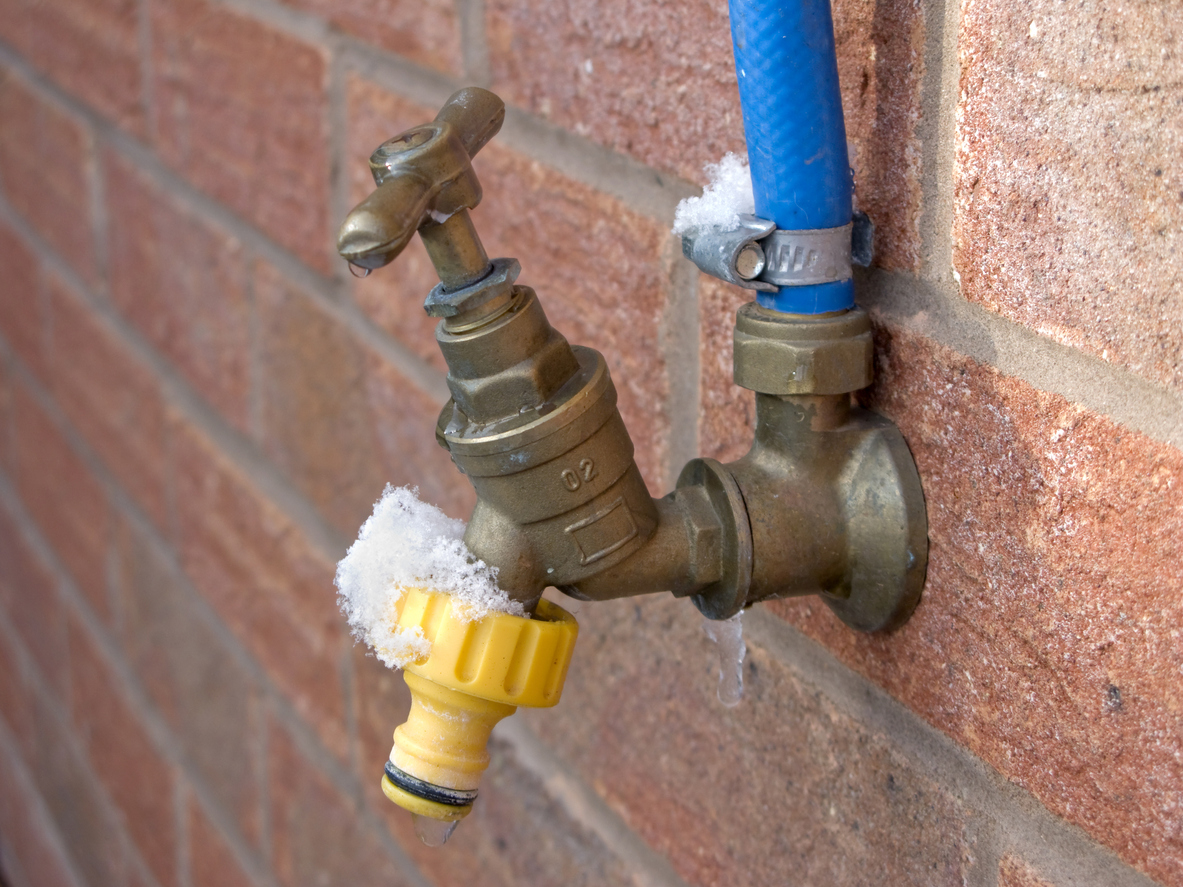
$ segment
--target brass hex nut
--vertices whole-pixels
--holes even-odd
[[[765,309],[753,302],[743,306],[738,312],[734,336],[734,380],[739,386],[762,393],[777,395],[820,395],[849,393],[867,387],[873,380],[873,345],[870,320],[865,311],[856,307],[846,312],[814,316],[782,313]]]
[[[470,285],[457,290],[448,290],[442,282],[433,287],[424,301],[424,310],[429,316],[445,318],[459,315],[479,307],[501,296],[509,295],[521,270],[519,260],[512,258],[499,258],[493,260],[491,269],[485,277]]]
[[[474,378],[461,378],[449,373],[447,382],[454,400],[468,418],[480,422],[487,422],[513,415],[540,406],[579,368],[566,340],[557,334],[542,343],[529,358],[492,375]]]
[[[683,515],[690,546],[690,589],[675,588],[671,590],[677,597],[689,594],[707,584],[716,582],[722,577],[722,563],[724,539],[724,528],[712,505],[708,491],[701,484],[680,488],[675,491],[676,498],[686,504]]]
[[[437,341],[449,366],[447,382],[455,403],[470,420],[480,424],[517,417],[545,402],[578,372],[580,365],[568,342],[549,323],[533,290],[528,287],[515,287],[513,300],[506,311],[475,329],[450,330],[445,323],[437,327]],[[516,270],[517,260],[511,260]]]

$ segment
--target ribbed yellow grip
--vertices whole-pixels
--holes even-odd
[[[412,693],[412,706],[407,721],[396,729],[390,759],[396,770],[383,777],[383,790],[392,801],[414,813],[451,821],[467,814],[472,806],[448,806],[415,794],[414,780],[443,788],[474,793],[489,762],[487,743],[493,726],[520,706],[549,707],[558,703],[578,632],[574,617],[556,605],[542,600],[531,619],[497,612],[475,621],[466,620],[462,603],[449,595],[411,588],[398,603],[400,629],[420,629],[431,645],[430,655],[405,667],[405,680]],[[390,776],[405,784],[396,786]]]
[[[406,666],[405,670],[455,690],[492,701],[515,706],[550,707],[558,703],[578,631],[574,618],[563,609],[543,599],[531,619],[496,612],[476,621],[465,620],[462,606],[452,596],[413,588],[400,599],[400,629],[420,628],[432,645],[429,658]]]

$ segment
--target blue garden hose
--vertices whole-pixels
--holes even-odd
[[[772,221],[782,230],[838,228],[852,221],[852,186],[839,88],[830,0],[730,0],[729,7],[737,74],[757,216]],[[826,283],[781,287],[776,293],[760,292],[757,299],[762,306],[784,312],[812,314],[849,309],[855,304],[852,279]]]

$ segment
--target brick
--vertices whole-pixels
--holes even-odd
[[[25,883],[39,887],[77,887],[78,882],[70,870],[58,846],[59,839],[53,828],[38,809],[38,799],[35,791],[27,781],[21,764],[0,744],[0,844],[0,878],[12,875],[14,870],[20,873],[20,880],[13,878],[13,883]]]
[[[12,392],[12,372],[11,365],[0,352],[0,470],[7,470],[11,468],[12,457],[11,434]]]
[[[391,2],[368,0],[284,0],[289,5],[310,12],[330,21],[339,28],[360,39],[397,54],[416,63],[445,73],[458,75],[463,73],[457,5],[447,0],[398,0]]]
[[[197,803],[191,801],[188,807],[189,851],[192,887],[250,887],[254,883],[242,869],[229,847]]]
[[[213,799],[234,817],[242,833],[257,844],[261,836],[261,778],[257,762],[262,729],[257,686],[238,663],[236,652],[212,629],[184,579],[154,543],[125,522],[116,531],[117,566],[115,580],[122,619],[120,636],[126,660],[177,738]]]
[[[286,886],[361,883],[396,885],[418,883],[418,879],[403,872],[383,847],[378,835],[359,819],[356,806],[337,791],[313,763],[297,749],[290,738],[277,727],[271,733],[268,745],[270,774],[270,810],[272,830],[272,864],[279,881]]]
[[[726,7],[717,3],[631,5],[624,1],[567,0],[563,2],[492,0],[488,5],[487,26],[494,87],[507,99],[570,130],[655,167],[703,183],[703,165],[719,160],[727,151],[745,152],[742,123]],[[923,14],[917,0],[846,0],[835,4],[834,17],[842,97],[860,204],[877,222],[877,264],[913,270],[918,264],[919,170],[920,154],[916,138],[924,36]]]
[[[379,270],[365,280],[351,280],[354,301],[374,322],[427,364],[444,373],[448,370],[434,336],[439,319],[428,316],[423,307],[424,300],[439,279],[420,239],[416,236],[398,258],[393,267]]]
[[[7,729],[17,740],[23,753],[30,755],[33,743],[33,711],[31,697],[32,689],[19,659],[15,634],[7,625],[0,623],[0,717]]]
[[[104,785],[119,809],[128,832],[155,877],[165,887],[176,883],[177,840],[174,807],[174,778],[171,766],[157,751],[140,719],[119,689],[123,681],[105,662],[85,629],[73,621],[70,632],[73,717],[80,739],[86,748],[94,776]]]
[[[435,427],[442,404],[416,390],[412,384],[357,341],[353,334],[269,266],[259,263],[255,287],[260,320],[261,390],[264,446],[273,459],[342,531],[352,535],[368,515],[386,483],[418,486],[422,496],[458,516],[470,514],[474,499],[472,490],[435,441]]]
[[[40,378],[47,378],[45,363],[47,346],[45,305],[41,293],[41,283],[37,259],[16,234],[5,225],[0,225],[0,264],[5,269],[6,281],[4,291],[0,295],[0,331],[19,359]]]
[[[327,61],[322,49],[205,0],[153,0],[152,9],[154,80],[159,153],[180,173],[318,270],[328,269],[328,193],[330,176],[326,111]]]
[[[140,57],[140,6],[137,0],[0,0],[0,35],[35,67],[59,85],[120,126],[137,135],[144,135],[143,78]]]
[[[110,618],[110,607],[105,582],[105,574],[109,519],[109,505],[102,487],[49,417],[26,390],[16,390],[14,402],[16,488],[27,509],[96,612],[104,619]]]
[[[1183,783],[1183,652],[1178,639],[1183,613],[1183,568],[1177,555],[1183,547],[1183,454],[1056,396],[1035,389],[909,333],[890,329],[880,334],[878,378],[871,402],[899,423],[917,460],[928,508],[930,556],[926,589],[917,613],[903,629],[888,636],[863,636],[846,629],[812,598],[772,606],[1007,777],[1034,793],[1052,812],[1076,824],[1129,862],[1166,883],[1183,877],[1183,846],[1178,829],[1178,786]]]
[[[585,885],[624,884],[635,882],[630,861],[619,858],[566,810],[561,802],[547,795],[545,784],[519,763],[510,747],[495,740],[490,745],[491,764],[482,781],[480,802],[463,826],[467,833],[460,838],[460,844],[475,845],[473,856],[481,869],[496,860],[505,870],[503,883],[507,886],[524,883]]]
[[[752,441],[755,421],[755,394],[733,383],[733,335],[736,312],[743,305],[753,300],[753,292],[730,285],[704,274],[698,277],[700,386],[699,440],[701,456],[727,462],[737,459],[746,453]]]
[[[490,0],[486,20],[494,89],[509,101],[577,133],[658,168],[700,181],[703,164],[716,161],[727,151],[743,150],[743,133],[726,6],[701,0],[676,5],[654,4],[630,5],[620,0],[602,3],[579,0],[515,2]]]
[[[840,86],[857,207],[869,214],[875,224],[875,265],[894,270],[919,271],[921,259],[919,219],[923,209],[921,183],[922,152],[917,130],[922,115],[920,97],[924,68],[925,16],[920,0],[836,0],[833,11]]]
[[[127,871],[126,840],[108,800],[104,795],[95,768],[78,750],[78,731],[63,721],[47,697],[35,693],[33,726],[35,740],[29,762],[38,791],[48,808],[70,856],[85,883],[99,885],[124,885]]]
[[[376,659],[362,643],[353,646],[353,705],[356,712],[358,745],[355,757],[360,782],[369,789],[377,789],[385,763],[391,751],[394,729],[406,720],[410,705],[410,695],[401,671],[389,669]],[[381,811],[389,801],[383,801],[375,806]]]
[[[1183,169],[1177,161],[1183,148],[1183,25],[1159,3],[1093,1],[1065,15],[1059,5],[1046,0],[1018,7],[993,0],[968,2],[961,21],[962,73],[954,181],[955,261],[965,297],[1060,342],[1082,349],[1178,390],[1183,384],[1183,266],[1175,237],[1183,220]]]
[[[376,323],[413,353],[445,373],[446,367],[434,337],[437,320],[428,316],[422,307],[426,295],[439,280],[420,238],[416,236],[392,265],[363,279],[350,278],[353,299]],[[411,127],[433,119],[437,111],[407,100],[368,81],[352,75],[348,81],[346,100],[349,124],[347,133],[346,166],[352,205],[358,203],[374,190],[374,183],[368,167],[368,157],[379,144]]]
[[[130,866],[127,876],[126,887],[157,887],[157,884],[147,867],[141,860],[132,860]]]
[[[435,884],[517,885],[522,884],[609,885],[635,883],[631,865],[613,854],[595,835],[574,820],[562,804],[548,795],[544,784],[518,763],[511,748],[494,738],[489,747],[491,762],[481,782],[480,798],[449,840],[445,852],[425,846],[415,834],[409,814],[392,804],[374,787],[367,786],[372,804],[377,804],[389,827],[422,872]]]
[[[0,70],[0,181],[8,201],[79,274],[93,283],[97,273],[89,179],[92,168],[93,138],[82,123],[41,98],[15,77]]]
[[[960,884],[974,850],[966,809],[881,736],[870,733],[757,647],[747,651],[744,700],[731,710],[716,700],[718,659],[700,627],[703,620],[688,601],[649,597],[579,606],[580,638],[559,707],[519,713],[587,784],[591,784],[648,844],[665,855],[689,884],[783,885],[788,870],[797,884]]]
[[[344,622],[335,605],[332,564],[313,548],[307,537],[195,428],[181,423],[172,431],[176,454],[177,546],[182,567],[213,609],[334,753],[344,756],[346,746],[342,676]]]
[[[366,393],[374,423],[374,432],[382,456],[388,483],[417,486],[421,498],[436,505],[453,517],[468,519],[475,505],[475,493],[469,482],[460,475],[447,452],[436,444],[435,431],[441,406],[437,400],[422,393],[394,368],[372,354],[367,357]]]
[[[0,597],[19,636],[52,690],[64,698],[68,684],[68,652],[65,609],[57,590],[55,578],[49,568],[26,546],[19,528],[6,512],[0,512],[0,581],[3,585]]]
[[[64,413],[125,488],[159,526],[166,524],[166,468],[165,409],[159,387],[148,368],[140,363],[64,282],[50,275],[47,287],[53,328],[50,387]]]
[[[1056,887],[1052,883],[1038,876],[1032,868],[1022,860],[1016,857],[1008,855],[999,862],[998,887]]]
[[[115,155],[108,155],[106,162],[110,251],[111,297],[116,306],[140,332],[178,367],[190,384],[240,430],[248,425],[250,317],[248,265],[240,242],[193,214]]]

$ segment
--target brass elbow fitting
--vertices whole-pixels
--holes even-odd
[[[751,452],[731,465],[704,458],[687,463],[672,494],[653,500],[633,460],[633,445],[617,409],[616,392],[602,354],[571,344],[549,324],[535,291],[515,283],[520,268],[514,259],[488,260],[467,214],[481,196],[469,158],[498,130],[505,111],[498,97],[474,87],[454,94],[434,122],[387,141],[370,159],[378,189],[347,217],[338,243],[343,257],[367,269],[393,260],[418,229],[442,279],[424,303],[428,314],[442,318],[435,336],[448,365],[449,400],[439,416],[436,438],[472,483],[479,497],[464,539],[474,556],[497,568],[500,585],[537,617],[551,618],[541,592],[550,585],[577,599],[600,600],[666,590],[691,600],[708,617],[721,620],[762,599],[818,593],[846,624],[865,631],[893,628],[906,620],[919,600],[927,561],[926,517],[919,476],[899,430],[882,416],[852,406],[850,394],[871,383],[872,347],[869,318],[860,309],[822,316],[786,315],[749,304],[739,310],[735,334],[735,381],[757,392],[757,427]],[[408,809],[424,809],[404,793],[390,796]],[[430,772],[418,800],[433,792]]]

